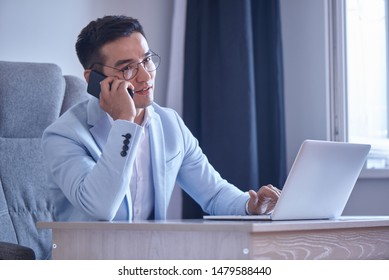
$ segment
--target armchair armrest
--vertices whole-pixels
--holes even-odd
[[[35,252],[30,248],[21,245],[5,242],[0,242],[0,260],[34,260],[36,259]]]

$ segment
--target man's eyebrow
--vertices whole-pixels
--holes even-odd
[[[114,67],[117,67],[121,65],[126,64],[137,63],[137,61],[133,59],[125,59],[121,60],[118,60],[114,65]],[[150,50],[146,52],[143,57],[144,58],[151,55],[152,53],[152,51]]]
[[[124,59],[122,60],[118,60],[114,65],[114,67],[117,67],[123,64],[130,64],[135,62],[134,59]]]

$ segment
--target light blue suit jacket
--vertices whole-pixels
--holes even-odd
[[[45,130],[42,139],[42,147],[47,163],[49,179],[56,204],[56,220],[84,221],[89,220],[113,220],[119,211],[125,211],[128,220],[132,220],[132,203],[129,185],[137,148],[141,133],[142,127],[130,122],[119,120],[115,121],[111,124],[106,114],[100,107],[96,97],[78,104],[70,109]],[[205,212],[212,214],[228,214],[245,215],[245,205],[249,196],[224,180],[214,169],[210,164],[200,148],[197,141],[174,110],[169,109],[153,104],[149,109],[151,119],[149,128],[151,161],[153,182],[155,194],[155,219],[166,219],[168,205],[176,182],[192,197],[198,202]],[[124,137],[128,133],[132,134],[126,156],[121,156]]]

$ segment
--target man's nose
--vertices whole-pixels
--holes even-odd
[[[148,81],[151,77],[151,73],[147,71],[143,65],[144,64],[139,64],[138,67],[138,72],[136,76],[136,80],[139,81]]]

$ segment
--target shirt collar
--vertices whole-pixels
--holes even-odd
[[[149,108],[147,107],[146,106],[145,111],[144,118],[142,123],[141,126],[143,127],[147,127],[149,125],[151,117],[150,116]],[[111,125],[112,125],[114,121],[112,117],[107,113],[106,114],[109,120]]]

